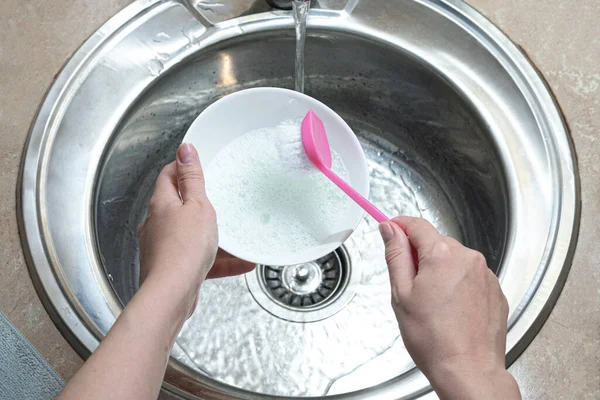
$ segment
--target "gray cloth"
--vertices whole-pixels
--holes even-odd
[[[0,314],[0,400],[42,400],[51,399],[58,395],[64,385],[64,381],[60,377],[34,347],[16,328],[1,311]]]

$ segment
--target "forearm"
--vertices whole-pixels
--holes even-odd
[[[434,389],[441,400],[477,400],[481,399],[492,400],[521,400],[521,395],[518,386],[511,374],[503,368],[490,369],[473,367],[473,368],[457,366],[451,367],[444,367],[442,366],[434,372],[430,378],[431,383]]]
[[[147,280],[127,306],[98,348],[73,378],[61,394],[60,399],[133,399],[157,399],[171,349],[176,336],[184,322],[194,297],[194,293],[185,293],[190,290],[182,286],[187,283],[179,283],[173,280],[156,280]]]

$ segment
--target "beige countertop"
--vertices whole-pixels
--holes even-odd
[[[525,399],[600,399],[600,132],[600,24],[600,0],[469,0],[471,4],[495,23],[525,51],[543,74],[557,98],[571,130],[578,156],[582,190],[582,216],[579,240],[572,268],[563,291],[550,317],[532,343],[510,368],[520,385]],[[65,379],[69,379],[83,362],[56,329],[37,296],[30,279],[21,248],[16,217],[16,187],[21,154],[31,122],[39,104],[57,72],[84,40],[106,20],[128,4],[130,0],[41,0],[36,2],[4,0],[0,5],[0,152],[0,308],[51,363]]]

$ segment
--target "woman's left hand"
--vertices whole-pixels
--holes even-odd
[[[238,259],[217,248],[218,237],[215,211],[205,192],[204,177],[197,151],[190,144],[182,144],[178,150],[176,160],[164,167],[157,180],[155,190],[149,204],[147,217],[138,228],[138,234],[140,245],[140,285],[150,280],[173,285],[179,293],[187,297],[192,312],[197,301],[197,294],[201,284],[207,278],[219,278],[246,273],[254,268],[254,264]]]

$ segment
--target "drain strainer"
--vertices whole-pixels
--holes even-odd
[[[344,250],[340,249],[318,260],[302,264],[287,266],[259,266],[260,278],[272,299],[286,307],[293,309],[300,310],[322,306],[332,299],[347,281],[348,273],[347,257]]]
[[[312,322],[324,319],[340,311],[352,298],[360,281],[360,272],[352,269],[347,250],[342,246],[333,252],[317,260],[296,265],[282,266],[271,266],[259,265],[254,272],[246,275],[248,287],[255,300],[268,312],[282,319],[297,322]]]

